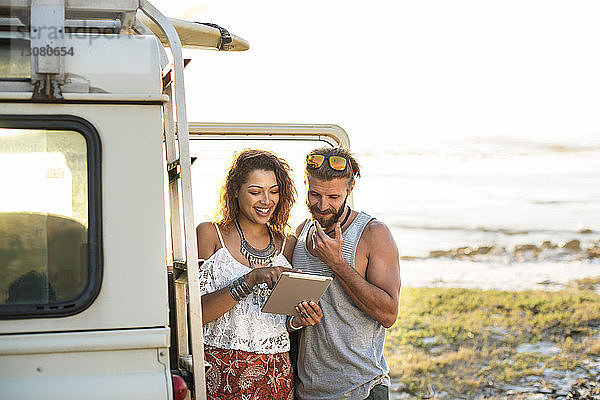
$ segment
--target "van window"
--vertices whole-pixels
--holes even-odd
[[[50,129],[28,128],[23,122],[12,128],[6,127],[10,122],[3,121],[0,131],[0,182],[2,194],[0,198],[0,317],[48,316],[71,314],[80,310],[96,296],[99,282],[98,229],[97,222],[90,226],[90,220],[97,220],[98,205],[94,195],[98,182],[91,170],[98,167],[99,158],[94,155],[99,141],[88,140],[95,135],[84,125],[71,129]],[[50,126],[61,121],[48,121]]]

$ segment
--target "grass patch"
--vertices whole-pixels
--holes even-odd
[[[570,371],[582,367],[582,362],[591,357],[600,357],[600,337],[597,332],[600,321],[600,296],[592,289],[600,283],[600,277],[572,282],[567,289],[556,292],[531,290],[519,292],[450,288],[406,288],[402,290],[399,316],[393,327],[387,331],[386,357],[390,366],[390,374],[401,382],[407,391],[419,396],[430,395],[437,389],[452,395],[474,397],[486,390],[488,394],[501,393],[505,384],[514,383],[525,377],[542,376],[549,367],[555,371]]]

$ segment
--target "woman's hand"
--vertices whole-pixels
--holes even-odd
[[[305,301],[298,304],[296,307],[297,316],[295,314],[292,324],[297,327],[299,322],[303,326],[312,326],[320,322],[323,316],[322,310],[318,304],[312,301],[308,302]]]
[[[258,284],[262,283],[266,283],[269,288],[273,288],[278,279],[282,272],[287,271],[291,271],[290,269],[282,266],[275,266],[271,267],[255,267],[252,271],[245,275],[245,279],[249,286],[253,287]]]

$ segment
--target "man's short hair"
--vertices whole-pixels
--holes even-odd
[[[319,168],[313,168],[308,166],[308,164],[305,165],[305,172],[307,176],[316,177],[316,178],[329,181],[338,178],[348,178],[348,187],[350,187],[354,181],[354,179],[360,177],[360,168],[358,163],[349,151],[343,148],[335,147],[322,147],[309,152],[307,158],[313,155],[320,155],[325,156],[326,159]],[[331,156],[340,156],[346,159],[348,164],[344,170],[340,171],[332,169],[327,158]]]

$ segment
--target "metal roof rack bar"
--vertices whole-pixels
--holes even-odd
[[[186,257],[179,257],[182,248],[181,243],[176,243],[180,236],[178,231],[173,237],[173,253],[175,259],[185,259],[188,267],[193,269],[188,273],[189,315],[189,328],[192,333],[190,347],[194,368],[194,376],[195,400],[206,400],[206,391],[204,365],[204,349],[202,335],[203,330],[199,286],[198,258],[195,228],[193,219],[194,215],[191,185],[191,163],[189,147],[189,134],[185,104],[184,72],[184,64],[181,41],[171,21],[167,18],[147,0],[140,0],[140,10],[158,25],[167,38],[173,57],[173,82],[167,89],[174,93],[176,125],[166,129],[176,128],[180,168],[181,200],[183,219],[183,250]],[[172,150],[172,143],[166,143],[168,162],[174,162],[177,156]],[[166,135],[166,140],[174,140],[173,135]]]

